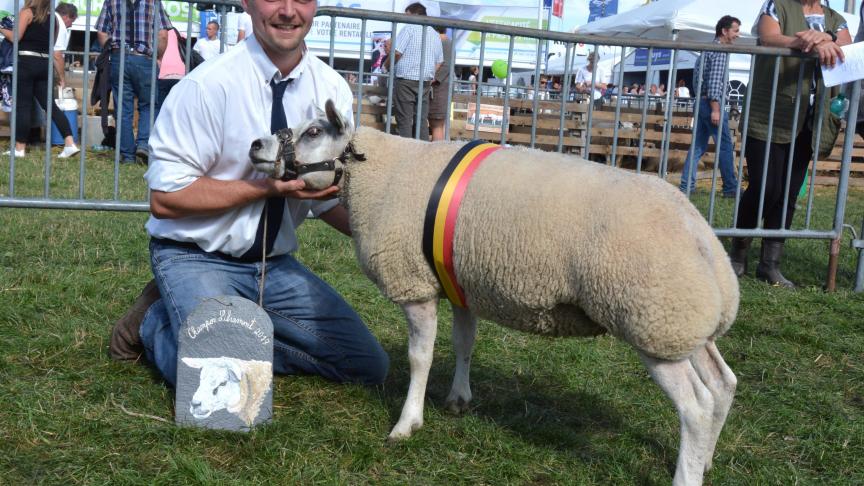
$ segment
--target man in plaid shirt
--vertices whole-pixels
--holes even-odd
[[[728,52],[703,52],[697,61],[694,70],[693,86],[699,87],[701,78],[701,86],[697,101],[699,105],[699,115],[694,128],[692,155],[688,155],[684,165],[679,189],[688,194],[696,189],[696,167],[700,159],[707,149],[709,137],[713,138],[719,152],[719,167],[723,183],[722,190],[723,197],[735,198],[738,187],[738,181],[735,174],[733,151],[733,142],[729,129],[728,116],[721,105],[725,88],[728,69]],[[721,18],[716,25],[714,44],[732,44],[739,36],[740,20],[728,15]]]
[[[167,32],[173,27],[160,1],[157,12],[154,0],[105,0],[96,24],[98,40],[103,49],[111,49],[111,79],[115,105],[122,102],[122,112],[120,142],[121,163],[133,163],[137,160],[145,165],[150,157],[148,143],[150,130],[151,94],[152,82],[153,28],[157,29],[157,56],[160,57],[167,44]],[[134,98],[138,98],[138,133],[136,138],[133,132],[133,108]],[[125,70],[121,73],[120,66],[121,52],[125,52]],[[123,98],[118,97],[122,73]]]
[[[428,107],[430,103],[431,84],[437,70],[443,62],[443,49],[440,37],[434,28],[413,24],[403,26],[392,45],[395,52],[394,108],[399,136],[414,138],[418,98],[422,100],[422,111],[418,137],[422,140],[429,140],[428,115]],[[426,8],[418,1],[406,7],[405,12],[410,15],[426,15]],[[425,53],[424,62],[421,67],[421,60],[424,35],[425,33]],[[421,99],[420,87],[421,78],[423,82],[423,90]]]

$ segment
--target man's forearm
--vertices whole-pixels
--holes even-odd
[[[161,59],[167,46],[168,34],[169,30],[160,30],[157,35],[157,58]]]
[[[151,190],[151,211],[156,218],[171,219],[192,216],[200,216],[221,214],[235,207],[239,207],[267,197],[271,192],[267,184],[267,179],[226,181],[214,179],[209,177],[201,177],[185,188],[175,192],[167,192]]]
[[[61,85],[65,85],[65,72],[64,51],[54,51],[54,66],[56,73],[58,77],[58,80]]]
[[[107,33],[99,31],[98,33],[97,31],[97,41],[103,49],[108,47],[108,42],[111,36]]]

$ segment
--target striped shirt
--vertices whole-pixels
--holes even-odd
[[[693,80],[694,87],[699,84],[700,74],[701,76],[701,90],[700,95],[706,97],[710,101],[715,100],[720,102],[722,99],[726,82],[726,74],[728,70],[728,53],[722,52],[704,51],[696,62],[694,69]],[[704,58],[704,72],[700,72],[700,68],[702,64]],[[715,37],[714,44],[720,44],[720,40]]]
[[[424,25],[405,25],[398,34],[394,43],[394,49],[402,55],[395,67],[395,77],[419,81],[421,70],[420,62],[422,52],[421,48]],[[437,63],[443,63],[443,48],[439,34],[432,27],[425,27],[425,56],[422,74],[424,81],[428,81],[434,78]]]
[[[823,14],[805,14],[805,20],[808,26],[811,30],[815,30],[821,32],[825,32],[825,19]],[[766,0],[763,4],[755,25],[758,25],[758,18],[763,15],[767,15],[779,22],[780,21],[774,0]],[[848,30],[848,24],[844,21],[837,29],[836,33],[842,30]],[[821,4],[827,7],[827,3],[823,0]]]
[[[126,20],[125,35],[127,47],[142,55],[150,56],[153,52],[151,44],[153,38],[154,16],[157,30],[166,30],[171,29],[172,25],[160,1],[158,16],[155,11],[155,0],[105,0],[102,10],[96,22],[96,27],[98,31],[110,34],[110,49],[117,49],[121,47],[121,38],[123,27],[121,16],[123,12],[123,4],[126,3]]]

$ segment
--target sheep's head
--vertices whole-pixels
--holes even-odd
[[[341,182],[345,158],[349,155],[353,155],[350,142],[353,135],[353,128],[337,110],[332,100],[327,100],[324,111],[318,110],[319,116],[307,121],[292,129],[283,129],[274,134],[255,140],[250,147],[250,158],[254,167],[272,177],[285,180],[298,179],[304,180],[308,189],[322,189]]]

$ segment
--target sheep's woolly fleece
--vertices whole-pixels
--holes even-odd
[[[556,336],[597,335],[607,331],[657,359],[679,359],[727,331],[736,317],[739,298],[738,283],[723,247],[701,215],[676,188],[655,176],[634,174],[572,156],[514,147],[492,153],[475,173],[464,196],[454,233],[454,268],[469,305],[477,315],[523,331]],[[423,223],[429,196],[440,172],[463,143],[427,143],[388,135],[363,126],[355,133],[354,145],[367,161],[349,161],[343,196],[349,210],[359,264],[387,297],[400,304],[426,300],[441,295],[441,288],[422,253]]]

